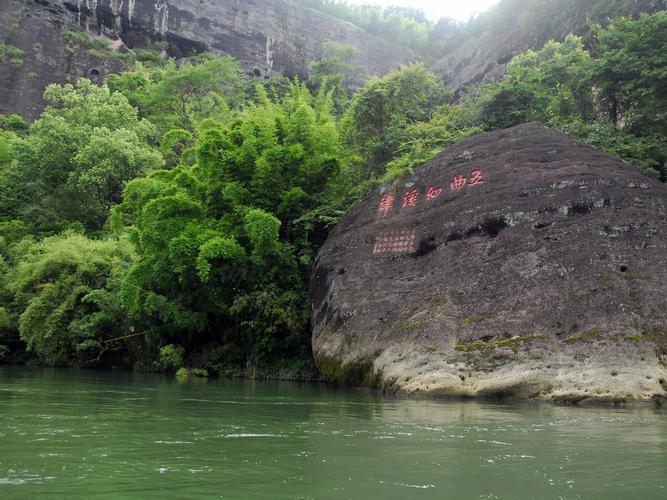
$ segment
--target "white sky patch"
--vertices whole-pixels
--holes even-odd
[[[496,4],[500,0],[397,0],[346,0],[350,3],[360,5],[379,5],[385,7],[396,5],[417,8],[423,10],[431,20],[436,21],[442,17],[448,17],[456,19],[460,21],[467,21],[473,16],[485,11],[491,6]]]

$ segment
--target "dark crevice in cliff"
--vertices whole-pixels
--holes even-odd
[[[588,213],[592,211],[597,208],[601,208],[598,202],[592,201],[581,201],[573,204],[570,212],[574,215],[579,215]],[[604,199],[602,205],[605,207],[610,205],[610,199]]]
[[[474,227],[464,230],[455,231],[449,234],[446,239],[446,243],[462,240],[474,236],[481,236],[493,238],[497,237],[501,231],[508,227],[507,223],[501,218],[491,218]]]
[[[434,236],[429,236],[429,237],[421,239],[417,247],[417,249],[414,255],[418,257],[424,256],[434,251],[437,247]]]

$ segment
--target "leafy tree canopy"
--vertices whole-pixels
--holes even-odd
[[[9,308],[17,316],[20,338],[27,343],[27,348],[48,364],[55,365],[69,364],[84,365],[86,361],[95,358],[103,348],[104,341],[123,335],[128,331],[127,316],[118,303],[118,278],[134,258],[132,246],[128,242],[112,240],[100,241],[90,240],[81,235],[68,232],[36,242],[30,239],[24,241],[14,250],[22,252],[18,264],[7,272],[7,290],[14,296]]]
[[[151,123],[138,117],[137,112],[122,94],[110,91],[108,87],[94,85],[84,78],[76,85],[50,85],[43,96],[49,105],[40,118],[31,125],[27,137],[14,142],[13,151],[14,164],[0,180],[0,210],[6,216],[22,217],[40,231],[54,231],[76,221],[92,232],[101,229],[107,219],[111,205],[118,202],[125,183],[140,174],[162,166],[163,160],[150,144],[155,134],[155,129]]]
[[[194,349],[215,341],[233,347],[236,358],[246,356],[256,359],[302,349],[307,346],[308,312],[306,283],[314,250],[311,225],[304,225],[300,218],[318,205],[329,182],[335,178],[340,166],[341,148],[334,116],[332,93],[323,91],[313,96],[304,84],[292,83],[284,99],[272,100],[261,87],[256,90],[257,100],[245,108],[228,124],[209,119],[199,124],[194,137],[195,163],[131,181],[125,190],[123,202],[115,208],[113,220],[117,232],[130,234],[141,256],[130,270],[121,289],[121,302],[130,314],[150,331],[155,343],[178,341]]]

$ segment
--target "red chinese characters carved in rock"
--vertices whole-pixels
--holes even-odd
[[[459,175],[454,176],[450,184],[451,189],[453,190],[457,190],[462,188],[467,184],[467,180],[463,175],[459,174]]]
[[[471,174],[470,178],[466,178],[464,175],[460,174],[454,176],[450,184],[451,190],[457,190],[461,189],[467,185],[472,186],[482,184],[484,183],[483,171],[479,170],[474,170]]]
[[[427,191],[426,197],[428,201],[432,200],[438,197],[442,192],[442,188],[440,187],[429,187]]]
[[[483,174],[481,170],[475,170],[477,171],[473,171],[471,176],[469,180],[469,184],[472,185],[476,185],[484,183]]]
[[[387,194],[382,197],[379,205],[378,212],[385,215],[393,208],[394,198],[394,194]]]
[[[452,191],[460,190],[467,186],[475,186],[485,183],[484,175],[482,170],[473,170],[469,177],[462,174],[458,174],[454,175],[450,183],[450,187]],[[402,207],[407,208],[417,206],[420,198],[420,191],[415,187],[404,192],[402,199]],[[378,213],[385,217],[393,208],[395,200],[395,194],[389,193],[382,196],[378,208]],[[443,188],[439,186],[429,186],[425,194],[426,201],[427,203],[441,196],[443,192]]]
[[[416,206],[419,199],[419,192],[417,189],[413,189],[408,191],[404,194],[403,201],[402,205],[404,208],[412,206]]]
[[[383,231],[376,237],[373,250],[373,254],[392,253],[401,253],[416,252],[416,229],[407,230],[399,230]]]

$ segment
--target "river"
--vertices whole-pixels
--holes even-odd
[[[636,499],[667,498],[667,411],[647,406],[611,407],[567,407],[543,404],[418,400],[385,395],[378,391],[345,389],[319,384],[217,380],[182,382],[162,375],[7,367],[0,367],[0,499],[19,499],[47,495],[51,498],[120,498],[367,499],[565,498]]]

